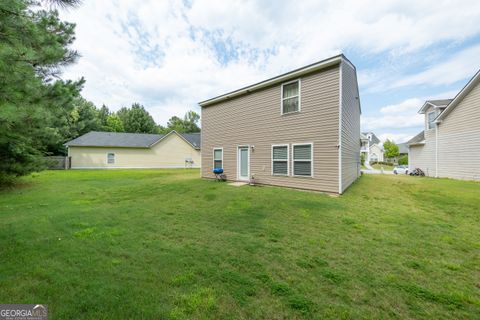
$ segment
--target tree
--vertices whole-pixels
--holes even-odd
[[[69,49],[74,39],[74,24],[60,21],[56,10],[47,10],[39,8],[36,1],[22,0],[0,1],[0,167],[0,183],[8,181],[17,176],[23,175],[44,168],[43,156],[48,153],[49,144],[61,138],[61,132],[56,126],[60,120],[66,122],[68,112],[73,108],[72,102],[79,94],[83,84],[83,79],[76,82],[57,80],[62,67],[72,63],[77,59],[77,53]],[[74,0],[54,0],[50,3],[67,6],[79,3]]]
[[[384,143],[383,145],[384,149],[384,153],[385,157],[390,159],[393,158],[397,157],[399,154],[399,148],[394,142],[387,139]]]
[[[157,133],[157,126],[151,115],[145,109],[143,106],[135,102],[130,109],[124,107],[120,109],[117,113],[123,124],[125,132],[136,133]]]
[[[102,127],[102,130],[104,130],[108,131],[106,127],[107,127],[107,120],[111,113],[107,106],[104,103],[101,108],[98,111],[98,118]]]
[[[184,118],[185,128],[185,132],[190,133],[200,132],[200,128],[197,125],[200,119],[200,115],[193,111],[189,111],[185,114]]]
[[[167,123],[166,133],[174,130],[180,133],[189,133],[200,132],[200,128],[198,126],[198,121],[200,120],[200,116],[196,112],[192,111],[188,111],[184,116],[184,118],[182,119],[176,116],[171,117]]]
[[[169,132],[174,130],[180,133],[184,133],[185,132],[185,128],[183,120],[176,116],[172,116],[168,121],[166,131]]]
[[[398,164],[401,165],[408,165],[408,155],[405,155],[401,156],[398,160]]]
[[[108,130],[106,131],[119,132],[125,132],[125,131],[122,120],[121,120],[119,116],[115,114],[110,114],[112,115],[109,115],[106,121],[106,127]]]

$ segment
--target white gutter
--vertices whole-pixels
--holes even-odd
[[[214,98],[200,102],[199,104],[202,108],[222,101],[231,99],[240,95],[248,93],[279,83],[292,79],[296,78],[303,75],[341,63],[343,61],[347,61],[342,54],[334,57],[327,59],[299,69],[297,69],[279,76],[266,80],[250,86],[245,87],[223,95],[218,96]]]

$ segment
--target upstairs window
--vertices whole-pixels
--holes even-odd
[[[300,111],[300,80],[296,80],[282,85],[282,114],[292,113]]]
[[[115,153],[107,153],[107,164],[115,164]]]
[[[288,171],[288,145],[276,145],[272,146],[272,175],[283,175],[287,176],[289,172]]]
[[[215,148],[214,151],[214,169],[224,168],[223,167],[223,149],[221,148]]]
[[[435,123],[434,121],[436,117],[436,115],[434,111],[427,113],[428,122],[427,127],[429,129],[434,129],[435,127]]]
[[[312,177],[312,144],[297,144],[293,146],[293,176],[305,176]]]

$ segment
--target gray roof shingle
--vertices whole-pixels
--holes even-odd
[[[425,140],[424,131],[421,131],[421,132],[405,143],[408,145],[412,145],[420,143],[424,141]]]
[[[201,134],[199,133],[181,133],[180,135],[184,137],[194,148],[199,149],[201,148]]]
[[[372,132],[362,132],[363,135],[368,136],[368,134],[371,134],[372,138],[372,143],[376,144],[380,144],[380,139]]]
[[[160,134],[128,133],[110,132],[102,132],[92,131],[65,143],[65,146],[78,146],[101,147],[116,147],[139,148],[148,148],[153,144],[162,139],[166,135]],[[199,133],[187,134],[179,134],[192,145],[196,149],[200,149],[201,143],[200,139],[201,135]]]

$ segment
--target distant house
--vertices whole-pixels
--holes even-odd
[[[202,177],[213,178],[212,168],[223,168],[228,180],[245,181],[253,181],[258,184],[273,185],[322,191],[340,194],[358,178],[360,173],[360,105],[356,71],[352,63],[342,55],[339,55],[217,97],[201,102],[202,114]]]
[[[416,168],[422,169],[426,175],[436,177],[445,177],[459,179],[476,180],[480,179],[480,70],[453,99],[437,100],[427,100],[418,112],[425,115],[425,129],[409,141],[409,165],[411,169]]]
[[[405,143],[401,143],[397,144],[397,145],[399,149],[399,157],[406,155],[408,155],[408,145],[405,141]]]
[[[98,169],[121,168],[171,168],[200,167],[201,162],[200,145],[201,147],[200,133],[182,134],[173,131],[165,135],[157,134],[123,133],[109,132],[90,132],[66,143],[72,169]]]
[[[361,154],[363,154],[365,158],[365,162],[369,163],[372,162],[380,162],[384,161],[384,151],[380,141],[378,137],[372,132],[361,132]]]

